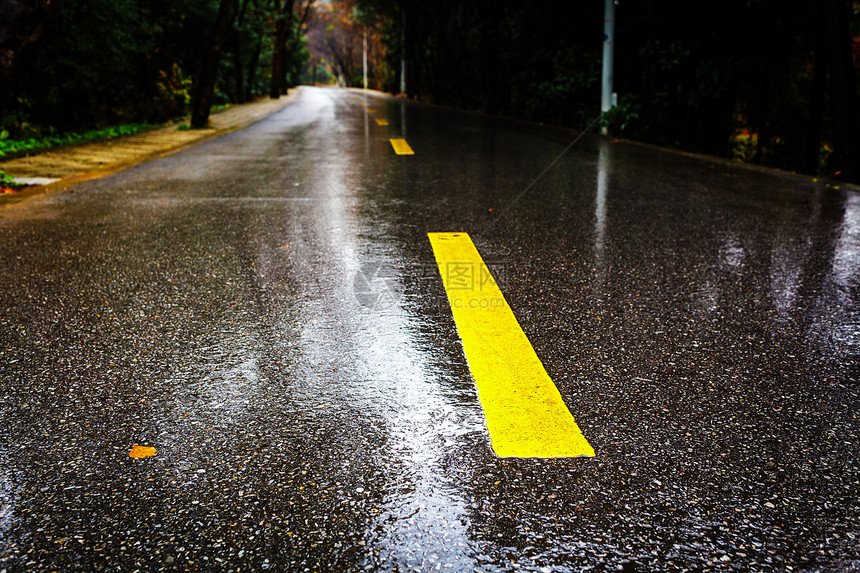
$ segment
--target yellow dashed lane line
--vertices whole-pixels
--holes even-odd
[[[397,155],[414,155],[414,152],[405,139],[399,138],[391,138],[390,141],[392,147]]]
[[[594,456],[594,450],[584,437],[554,383],[550,378],[467,233],[428,233],[470,369],[478,390],[494,452],[500,457],[535,457],[544,458]]]
[[[375,118],[375,122],[380,126],[388,126],[389,124],[389,122],[385,119],[379,118]]]

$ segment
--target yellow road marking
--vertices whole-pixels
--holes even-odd
[[[397,155],[414,155],[414,151],[412,149],[408,144],[405,139],[399,138],[391,138],[390,141],[392,147]]]
[[[385,119],[379,118],[375,118],[375,122],[380,126],[388,126],[389,124],[389,122]]]
[[[479,253],[467,233],[428,233],[429,237],[471,372],[478,390],[494,452],[500,457],[539,457],[544,458],[594,456],[594,450],[584,437],[556,387],[543,366]]]

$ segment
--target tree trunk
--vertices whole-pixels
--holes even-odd
[[[247,81],[245,87],[245,102],[253,100],[254,93],[253,93],[259,59],[262,48],[262,39],[260,39],[257,44],[254,52],[249,62]]]
[[[212,39],[204,55],[200,77],[192,105],[191,128],[201,128],[207,125],[211,108],[218,68],[223,44],[228,39],[232,25],[239,8],[238,0],[221,0],[218,14]]]
[[[827,39],[829,60],[830,86],[834,139],[834,167],[839,179],[856,182],[860,180],[860,123],[855,85],[855,73],[852,54],[852,43],[849,26],[848,3],[844,0],[825,0]]]
[[[336,68],[340,70],[340,75],[343,79],[345,86],[343,87],[350,87],[351,78],[352,71],[349,62],[351,59],[351,55],[348,51],[345,56],[339,49],[338,51],[332,43],[329,43],[330,52]]]
[[[288,24],[281,66],[282,76],[281,91],[282,95],[286,95],[289,87],[294,87],[297,83],[295,78],[288,78],[289,71],[293,71],[289,67],[293,59],[315,0],[307,0],[299,18],[295,19],[293,12],[296,8],[294,0],[291,0],[292,7],[287,14],[289,24]],[[289,47],[286,46],[286,39],[289,39]]]
[[[234,101],[237,103],[245,103],[245,74],[242,35],[245,14],[250,0],[243,0],[238,16],[237,25],[233,31],[232,38],[234,61],[234,71],[235,75],[234,79],[235,87]]]
[[[288,76],[290,69],[290,63],[292,59],[292,49],[285,45],[282,58],[281,77],[280,85],[281,89],[281,95],[286,95],[288,90],[289,84],[288,86],[289,80]]]
[[[278,99],[280,96],[280,90],[281,74],[283,55],[283,45],[285,40],[286,22],[280,15],[276,23],[273,51],[273,58],[270,91],[270,99]],[[282,9],[280,0],[276,0],[276,10],[280,13]]]
[[[234,99],[235,103],[245,103],[245,79],[244,60],[241,49],[240,31],[236,31],[233,44],[234,58]]]
[[[417,52],[421,50],[422,42],[416,39],[419,33],[418,26],[413,25],[413,10],[408,9],[404,6],[403,26],[405,34],[406,44],[406,69],[408,70],[406,74],[406,98],[419,99],[421,90],[422,71],[420,63],[420,56]]]
[[[769,150],[771,138],[770,130],[770,123],[768,117],[769,108],[771,104],[770,91],[770,81],[768,67],[764,65],[758,76],[759,80],[758,99],[756,106],[755,118],[757,138],[756,145],[756,150],[753,159],[753,163],[760,165],[765,163],[766,155]]]
[[[15,65],[17,58],[23,49],[35,42],[41,37],[50,16],[51,11],[57,0],[1,0],[0,5],[0,121],[5,111],[5,104],[10,92],[14,77]]]
[[[825,95],[827,88],[827,44],[824,11],[820,4],[818,12],[818,23],[813,54],[813,70],[809,114],[804,149],[804,155],[802,159],[802,169],[808,173],[817,174],[820,166],[820,153]]]
[[[278,99],[281,94],[283,80],[284,66],[285,46],[289,28],[292,23],[292,14],[294,6],[294,0],[275,0],[275,7],[279,14],[276,23],[273,58],[272,79],[270,94],[271,99]]]

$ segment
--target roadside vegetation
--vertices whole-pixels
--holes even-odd
[[[5,130],[0,133],[0,157],[11,155],[16,155],[38,150],[65,145],[107,140],[133,134],[154,127],[147,124],[131,124],[81,132],[71,132],[62,134],[37,137],[32,137],[25,139],[11,139],[9,132]]]
[[[0,3],[0,155],[11,155],[59,145],[123,136],[182,117],[190,118],[193,127],[204,127],[211,112],[228,105],[250,101],[261,96],[277,98],[298,83],[307,54],[302,40],[315,0],[88,0],[62,1],[36,0],[5,0]]]
[[[518,0],[190,0],[5,0],[0,3],[0,131],[5,132],[0,152],[16,153],[127,128],[118,126],[157,125],[186,114],[192,127],[204,127],[214,106],[245,102],[261,96],[277,98],[298,83],[334,83],[362,87],[365,41],[369,87],[399,95],[403,79],[405,97],[576,128],[587,126],[599,113],[604,2],[597,0],[551,4]],[[860,0],[728,0],[703,4],[684,0],[617,0],[614,85],[619,103],[602,121],[615,136],[838,179],[860,182]]]
[[[10,193],[15,191],[21,188],[26,186],[15,180],[15,176],[8,175],[2,170],[0,170],[0,194]]]
[[[616,6],[614,87],[620,103],[605,119],[613,135],[789,170],[860,182],[860,0],[728,0],[702,3],[685,0],[618,0]],[[364,28],[380,45],[375,86],[396,93],[400,90],[401,60],[405,60],[406,92],[410,97],[581,129],[599,114],[604,1],[549,3],[514,0],[451,0],[443,3],[414,0],[357,0],[338,4],[355,7],[353,40],[338,42],[342,46],[359,45]],[[361,70],[360,49],[341,73],[350,79]]]

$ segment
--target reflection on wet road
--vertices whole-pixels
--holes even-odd
[[[316,278],[300,286],[301,316],[315,318],[305,323],[300,339],[305,361],[331,376],[330,383],[339,385],[339,397],[329,406],[336,409],[344,400],[365,416],[372,417],[387,439],[380,464],[391,469],[397,480],[392,483],[360,483],[359,489],[380,492],[379,508],[375,508],[366,543],[376,550],[377,566],[428,570],[442,564],[461,570],[474,569],[475,549],[468,535],[469,517],[458,481],[469,476],[448,475],[444,459],[463,445],[462,440],[482,444],[482,422],[473,391],[467,379],[457,380],[444,366],[451,360],[441,351],[431,334],[419,328],[423,319],[397,300],[404,289],[395,271],[415,265],[402,260],[389,240],[373,238],[386,222],[356,214],[359,199],[354,190],[362,187],[362,173],[349,173],[362,162],[357,149],[341,148],[319,172],[307,174],[315,195],[328,198],[322,212],[311,212],[301,219],[301,249],[291,248],[299,265],[309,249],[326,262],[306,269]],[[368,292],[384,298],[361,300],[356,295],[354,277],[359,274],[367,279]],[[311,146],[325,146],[322,132]]]
[[[586,136],[525,194],[521,193],[574,137],[568,132],[347,90],[303,88],[294,104],[255,126],[113,176],[0,211],[0,287],[6,294],[0,328],[0,571],[104,570],[663,571],[842,571],[860,568],[860,475],[857,414],[860,377],[860,195],[798,179]],[[497,459],[427,232],[468,232],[551,379],[597,454],[595,458]],[[396,156],[390,139],[405,138],[416,155]],[[129,459],[132,444],[157,448],[152,458]]]
[[[8,462],[5,451],[0,450],[0,541],[4,538],[12,524],[13,520],[13,508],[16,503],[14,495],[13,477],[10,470],[11,466]]]

